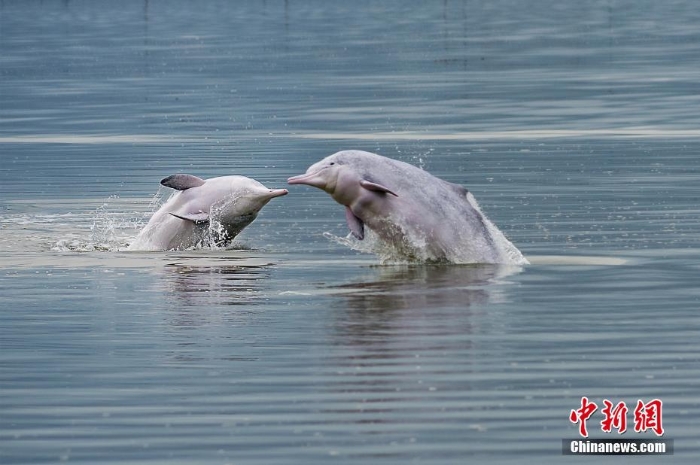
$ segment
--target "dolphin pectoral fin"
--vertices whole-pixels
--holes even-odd
[[[361,180],[360,185],[364,188],[371,191],[380,193],[389,194],[394,195],[392,196],[398,197],[398,195],[386,187],[366,180]]]
[[[189,221],[199,225],[201,224],[205,224],[209,222],[209,214],[202,212],[194,214],[180,215],[170,212],[170,215],[185,221]]]
[[[346,216],[346,221],[349,228],[353,236],[360,240],[364,240],[364,223],[352,212],[350,208],[346,206],[345,210]]]
[[[194,187],[198,187],[204,184],[205,180],[193,175],[185,174],[176,174],[167,177],[161,180],[160,183],[161,185],[182,191]]]

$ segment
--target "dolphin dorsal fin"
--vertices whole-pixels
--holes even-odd
[[[185,221],[189,221],[197,224],[201,224],[208,223],[209,219],[209,215],[205,212],[201,212],[193,214],[185,214],[181,215],[170,212],[170,215]]]
[[[194,187],[198,187],[204,184],[205,180],[193,175],[185,174],[176,174],[167,177],[161,180],[160,183],[161,185],[182,191]]]
[[[468,189],[458,184],[453,183],[449,182],[446,181],[450,188],[462,198],[466,198],[468,191]]]
[[[379,184],[375,183],[365,180],[361,180],[360,185],[364,188],[371,191],[380,193],[389,194],[394,195],[392,196],[398,197],[398,195],[386,187]]]

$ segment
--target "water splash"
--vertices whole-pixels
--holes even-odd
[[[419,237],[415,237],[403,244],[399,245],[382,240],[378,235],[369,229],[365,229],[365,235],[362,242],[349,233],[346,237],[337,236],[329,232],[324,232],[323,236],[335,243],[342,245],[359,252],[377,255],[381,265],[431,264],[452,263],[444,259],[438,259],[430,255],[427,250],[425,240]]]
[[[220,250],[251,250],[253,249],[231,238],[230,233],[220,221],[212,220],[203,230],[199,238],[192,247],[188,248],[184,250],[200,250],[202,249],[215,251]]]
[[[472,194],[467,192],[467,198],[471,205],[482,215],[482,219],[485,226],[494,242],[496,247],[500,250],[502,255],[508,258],[508,263],[516,265],[524,265],[529,264],[529,262],[518,248],[508,240],[505,236],[491,221],[482,211],[478,203]]]
[[[469,244],[466,238],[457,242],[449,244],[437,256],[429,241],[418,229],[412,230],[404,229],[401,225],[407,223],[400,218],[387,218],[385,229],[394,229],[388,235],[398,239],[394,241],[385,241],[369,228],[365,228],[365,237],[361,242],[350,233],[345,237],[340,237],[328,232],[322,234],[329,240],[363,253],[370,253],[377,256],[382,265],[419,264],[466,264],[477,263],[480,255],[480,247],[493,248],[499,257],[505,257],[504,264],[523,265],[530,263],[522,254],[505,236],[481,211],[480,207],[472,195],[468,192],[467,199],[481,217],[491,242],[487,244]],[[459,226],[459,222],[445,227]],[[455,218],[458,212],[451,216]]]
[[[91,222],[87,229],[87,233],[72,231],[66,234],[51,247],[52,251],[64,252],[69,251],[82,252],[105,251],[120,251],[125,249],[138,231],[144,224],[143,213],[132,211],[123,211],[113,210],[113,204],[121,204],[119,196],[111,195],[107,201],[98,206],[90,217]],[[154,198],[151,203],[158,201]],[[78,225],[81,230],[85,227]]]
[[[425,170],[426,163],[426,159],[432,155],[435,149],[431,148],[426,151],[418,155],[415,155],[411,157],[411,158],[416,166],[422,170]]]

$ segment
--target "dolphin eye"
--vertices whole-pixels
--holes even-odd
[[[331,166],[335,165],[335,162],[331,162],[330,165]]]

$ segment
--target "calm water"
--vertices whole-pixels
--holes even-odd
[[[563,458],[560,439],[578,436],[568,416],[584,395],[597,402],[662,399],[665,437],[675,439],[674,463],[696,463],[700,457],[700,316],[698,203],[700,199],[700,11],[693,1],[592,1],[555,3],[515,1],[356,2],[4,1],[0,5],[0,458],[1,464],[68,463],[266,464],[531,462],[658,463],[672,458]],[[350,250],[338,241],[347,234],[342,208],[321,191],[293,185],[289,196],[271,202],[240,238],[237,249],[152,253],[123,252],[166,192],[157,181],[180,171],[206,177],[242,173],[275,188],[330,152],[351,148],[368,150],[412,163],[448,180],[468,186],[484,210],[533,263],[527,267],[379,265],[375,256]],[[588,423],[593,437],[604,437],[598,411]],[[632,432],[632,412],[625,438],[655,437]]]

